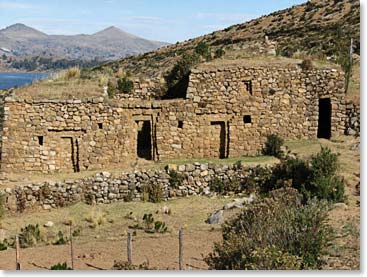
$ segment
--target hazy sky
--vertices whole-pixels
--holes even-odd
[[[38,29],[49,34],[77,34],[82,33],[91,34],[112,25],[131,33],[145,38],[169,42],[173,43],[204,34],[255,18],[272,12],[305,2],[305,0],[173,0],[41,0],[0,0],[0,29],[15,23],[22,23]]]

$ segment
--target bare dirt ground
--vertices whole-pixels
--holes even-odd
[[[54,226],[50,228],[41,227],[42,241],[37,247],[22,249],[20,255],[22,269],[46,269],[55,264],[67,262],[70,267],[70,248],[69,244],[57,246],[52,244],[57,238],[57,234],[60,230],[67,236],[70,228],[64,223],[72,221],[75,229],[80,228],[82,234],[74,239],[75,269],[93,269],[93,266],[98,268],[111,269],[115,260],[127,260],[126,249],[127,231],[133,231],[128,227],[138,223],[142,225],[142,218],[145,213],[152,213],[156,220],[164,221],[168,225],[169,232],[164,234],[149,234],[141,230],[136,230],[136,234],[133,238],[133,261],[135,265],[148,261],[150,266],[162,269],[178,269],[178,231],[181,227],[184,231],[184,263],[186,269],[208,269],[202,258],[212,251],[213,243],[221,240],[220,226],[206,224],[205,221],[209,214],[232,201],[232,198],[217,197],[213,198],[203,197],[189,197],[156,204],[150,203],[115,203],[108,205],[100,205],[92,207],[82,203],[69,207],[48,211],[29,211],[22,214],[7,214],[2,221],[2,227],[8,236],[14,235],[19,232],[21,228],[28,224],[38,224],[42,226],[48,221],[54,221]],[[302,157],[308,157],[320,150],[321,145],[325,145],[340,154],[340,169],[339,174],[345,177],[346,183],[346,203],[336,204],[330,213],[329,220],[335,231],[335,237],[323,259],[325,263],[324,269],[359,269],[360,257],[360,210],[359,203],[360,199],[356,186],[359,182],[360,166],[359,148],[355,148],[358,139],[350,137],[340,137],[331,141],[323,140],[287,142],[288,148]],[[15,269],[15,249],[0,251],[0,269]],[[170,215],[161,213],[164,206],[168,207],[173,211]],[[235,210],[225,214],[226,219],[239,211]]]

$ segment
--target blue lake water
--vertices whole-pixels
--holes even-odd
[[[48,77],[52,75],[48,73],[28,73],[8,72],[0,72],[0,89],[6,89],[10,88],[23,86],[32,83],[33,81],[43,79]]]

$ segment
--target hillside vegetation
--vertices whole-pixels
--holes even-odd
[[[234,25],[223,30],[162,48],[148,53],[123,59],[117,62],[109,63],[98,69],[112,69],[116,71],[121,67],[134,74],[154,76],[164,72],[168,72],[184,53],[192,51],[201,43],[208,44],[213,54],[222,51],[222,59],[236,59],[268,54],[273,46],[276,55],[291,57],[301,57],[310,55],[316,58],[338,62],[341,50],[347,55],[350,40],[350,36],[354,38],[354,50],[359,56],[360,46],[360,9],[358,0],[314,0],[306,3],[273,13],[245,23]]]

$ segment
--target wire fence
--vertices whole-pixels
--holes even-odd
[[[164,268],[171,270],[204,270],[208,268],[203,267],[203,259],[195,257],[186,257],[184,254],[184,232],[181,228],[178,232],[177,241],[177,263],[178,267],[174,268]],[[122,255],[126,257],[127,265],[125,263],[126,269],[139,269],[138,264],[134,264],[134,258],[138,258],[134,256],[133,237],[133,233],[128,231],[126,241],[126,249],[121,248]],[[70,233],[69,244],[69,255],[68,264],[72,265],[67,269],[76,270],[83,268],[77,268],[75,261],[75,249],[77,246],[73,238],[73,229],[70,224],[69,235]],[[23,267],[26,263],[25,259],[22,259],[21,253],[21,249],[19,241],[19,237],[20,236],[16,235],[15,240],[15,270],[23,270]],[[85,262],[85,264],[88,268],[96,270],[110,270],[113,268],[105,268]],[[34,262],[27,262],[35,268],[49,270],[50,268],[37,264]],[[149,268],[149,263],[145,269],[159,269],[157,268]]]

